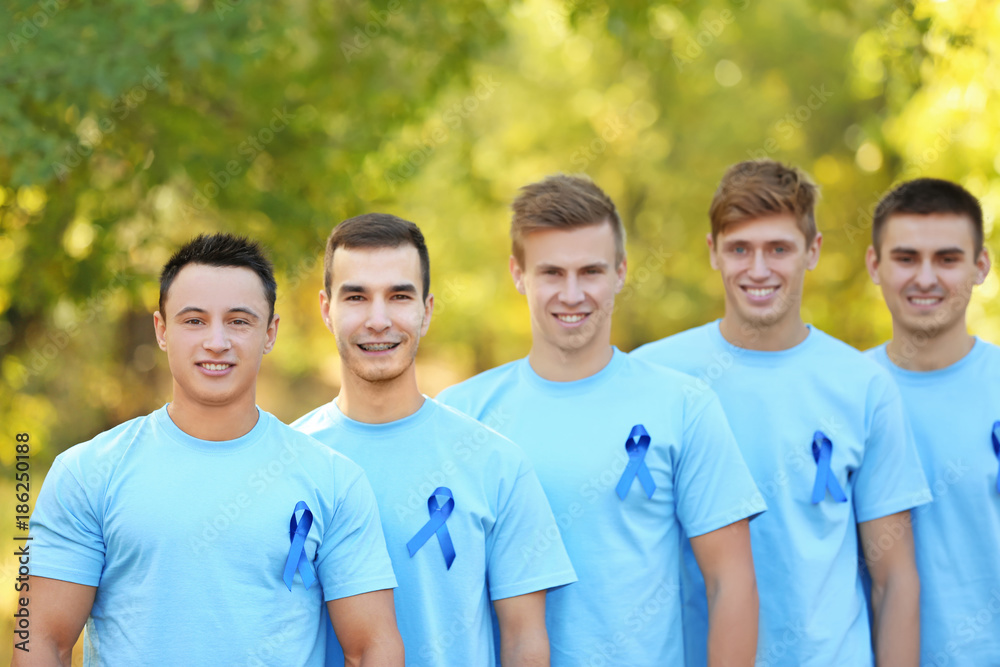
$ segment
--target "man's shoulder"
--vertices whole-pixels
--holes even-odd
[[[976,337],[975,346],[983,346],[983,351],[984,359],[991,364],[1000,364],[1000,347],[990,342],[983,340],[982,338]]]
[[[328,402],[321,405],[291,422],[289,428],[302,433],[310,435],[329,428],[333,423],[329,409],[331,403]]]
[[[521,458],[522,454],[520,448],[497,430],[502,424],[503,418],[500,423],[494,424],[496,428],[472,417],[458,409],[434,399],[427,399],[433,401],[438,408],[435,418],[439,427],[470,437],[481,445],[485,445],[506,455],[511,453]]]
[[[717,329],[718,321],[714,321],[676,333],[638,347],[629,354],[634,358],[643,359],[661,364],[663,359],[669,359],[679,354],[685,354],[693,350],[711,346],[713,326]]]
[[[814,346],[812,350],[813,358],[832,367],[840,368],[846,374],[862,372],[867,376],[874,375],[883,375],[885,370],[875,357],[875,349],[863,352],[843,341],[813,326],[811,335],[815,336]]]
[[[155,417],[156,412],[131,419],[96,435],[91,439],[72,446],[58,455],[55,459],[71,468],[75,465],[86,466],[90,460],[100,460],[106,462],[120,457],[139,440],[151,434],[150,424]]]
[[[291,444],[295,451],[303,453],[318,463],[326,463],[331,464],[338,470],[352,476],[361,472],[361,468],[352,460],[314,435],[324,428],[323,423],[326,405],[323,405],[297,420],[291,425],[287,425],[268,413],[269,418],[273,420],[273,428],[282,441]],[[299,423],[313,416],[304,426]]]
[[[811,335],[816,337],[811,352],[809,366],[817,377],[825,384],[834,385],[863,401],[872,407],[894,395],[899,395],[891,370],[878,361],[877,352],[878,348],[864,352],[860,351],[848,344],[814,327]]]
[[[524,363],[522,358],[490,369],[449,387],[439,393],[436,399],[440,404],[457,407],[460,411],[466,405],[474,401],[487,398],[500,389],[517,382],[519,374],[519,364]]]

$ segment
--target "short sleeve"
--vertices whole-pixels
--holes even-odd
[[[30,533],[32,544],[31,575],[90,586],[98,586],[104,568],[106,548],[103,537],[102,523],[84,488],[61,459],[57,458],[53,463],[45,479],[30,519]]]
[[[395,588],[397,584],[387,550],[374,494],[365,474],[359,472],[347,486],[333,513],[316,556],[317,573],[324,592],[324,600],[328,601],[374,591]]]
[[[577,578],[562,541],[559,529],[550,506],[535,472],[528,462],[522,459],[516,477],[505,498],[500,498],[496,520],[487,538],[487,565],[491,599],[495,600],[526,594],[575,582]]]
[[[870,387],[866,411],[869,422],[863,460],[855,480],[854,497],[856,519],[859,523],[880,518],[930,502],[932,498],[919,458],[913,436],[905,415],[901,397],[893,381],[880,370]]]
[[[695,537],[718,529],[745,518],[751,518],[766,510],[766,503],[757,488],[739,449],[720,403],[714,391],[699,392],[699,399],[686,405],[684,437],[675,476],[677,515],[688,537]]]

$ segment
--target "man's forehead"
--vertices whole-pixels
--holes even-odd
[[[536,230],[525,235],[522,246],[526,260],[534,265],[543,264],[587,264],[599,262],[609,263],[616,253],[616,247],[613,231],[609,223],[596,224],[564,229],[557,228]]]
[[[965,214],[947,213],[921,215],[905,213],[892,215],[886,220],[883,235],[883,246],[935,247],[958,246],[972,249],[975,243],[974,234],[974,223]]]
[[[728,243],[743,241],[768,242],[774,241],[797,242],[804,242],[806,237],[804,232],[791,214],[781,214],[770,216],[731,223],[719,231],[718,237]]]
[[[420,282],[421,272],[419,253],[414,246],[407,244],[394,247],[358,248],[338,248],[333,252],[332,266],[333,284],[338,285],[347,283],[362,284],[373,287],[409,283],[416,285]]]
[[[221,267],[192,263],[181,268],[168,288],[166,299],[178,308],[182,308],[202,304],[210,305],[217,308],[221,305],[254,302],[267,303],[263,282],[256,272],[246,267]]]

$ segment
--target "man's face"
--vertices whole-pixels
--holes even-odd
[[[873,281],[880,286],[895,325],[912,334],[920,332],[931,338],[956,326],[965,327],[965,314],[974,286],[983,283],[991,265],[985,249],[976,258],[974,250],[973,224],[966,216],[946,213],[932,215],[898,214],[890,216],[883,226],[879,258],[872,247],[867,248],[866,262]]]
[[[561,360],[567,360],[567,356],[584,351],[602,349],[610,344],[611,317],[615,295],[623,288],[626,272],[626,262],[615,265],[615,242],[611,224],[606,222],[567,230],[551,229],[532,232],[523,239],[524,261],[522,267],[513,256],[510,261],[510,270],[518,291],[527,297],[532,326],[533,352],[558,355]]]
[[[256,380],[263,355],[271,350],[276,338],[278,315],[268,324],[269,308],[262,281],[252,269],[237,267],[216,267],[199,264],[188,264],[179,271],[169,288],[164,303],[164,311],[154,313],[154,325],[159,347],[166,351],[173,382],[173,402],[177,405],[197,405],[205,407],[224,407],[242,402],[254,403]]]
[[[414,363],[420,338],[428,332],[433,306],[433,295],[423,300],[420,261],[417,249],[410,244],[393,248],[338,248],[334,253],[332,263],[331,295],[320,292],[321,313],[328,328],[335,336],[342,365],[342,372],[372,383],[392,381],[408,372],[415,372]]]
[[[767,329],[799,317],[802,291],[805,273],[815,267],[818,261],[822,237],[819,233],[809,245],[792,214],[780,214],[733,224],[719,233],[714,241],[709,234],[708,242],[712,267],[720,272],[726,295],[726,316],[734,318],[734,323],[746,328]]]

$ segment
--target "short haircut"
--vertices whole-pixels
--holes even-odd
[[[337,248],[353,249],[360,248],[376,249],[381,248],[395,248],[406,245],[411,245],[417,250],[420,262],[423,294],[422,298],[426,301],[430,288],[430,270],[429,255],[423,234],[416,224],[389,214],[377,213],[369,213],[345,220],[334,228],[327,240],[324,262],[324,285],[326,293],[330,297],[333,274],[333,261],[334,253]]]
[[[545,229],[570,229],[607,223],[611,225],[615,242],[615,262],[619,266],[625,257],[625,233],[622,221],[613,202],[604,191],[587,178],[561,174],[548,177],[541,181],[524,186],[511,205],[513,212],[510,233],[512,244],[512,253],[519,265],[523,267],[524,257],[523,239],[530,233]]]
[[[788,213],[794,217],[808,244],[812,243],[818,233],[814,211],[819,192],[817,187],[804,172],[795,167],[790,167],[773,160],[751,160],[735,164],[726,171],[712,200],[709,212],[713,240],[730,225],[750,220]]]
[[[890,217],[897,214],[929,215],[947,213],[966,216],[972,224],[974,240],[974,258],[979,256],[983,248],[984,236],[982,209],[977,199],[960,185],[947,180],[932,178],[920,178],[903,183],[892,190],[880,200],[873,215],[872,230],[872,241],[876,256],[880,257],[880,246],[885,225]]]
[[[258,243],[245,237],[226,234],[215,234],[211,235],[200,235],[186,244],[172,256],[163,268],[160,277],[159,309],[162,316],[167,317],[164,307],[169,288],[181,269],[188,264],[198,264],[216,267],[247,268],[255,272],[261,281],[269,307],[268,325],[273,319],[277,288],[273,266]]]

